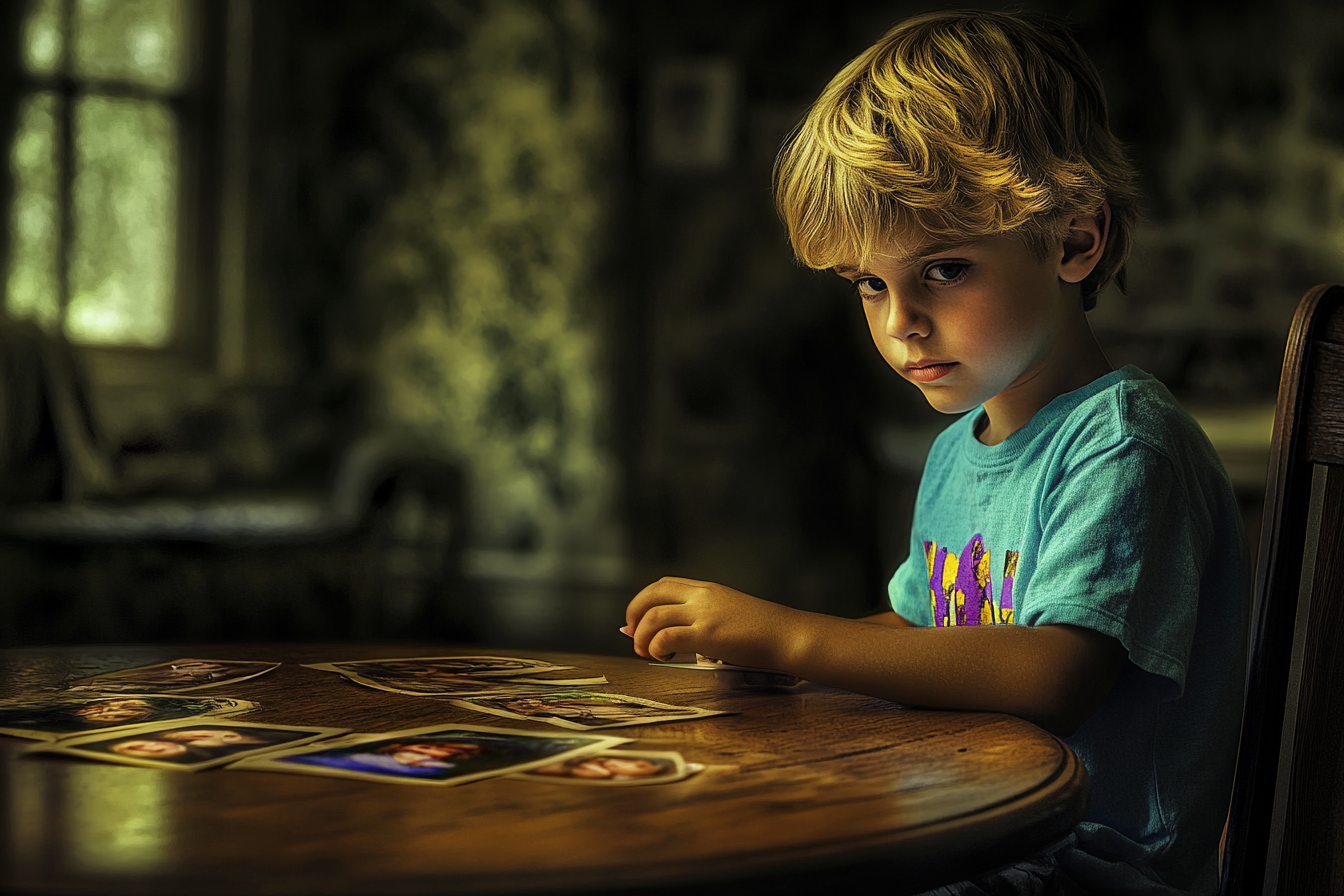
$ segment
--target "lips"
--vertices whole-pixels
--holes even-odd
[[[925,383],[933,382],[945,376],[956,366],[957,362],[921,361],[907,365],[905,371],[908,377],[916,382]]]

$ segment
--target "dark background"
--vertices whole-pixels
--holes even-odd
[[[182,211],[196,237],[184,267],[192,303],[174,344],[158,353],[79,349],[94,417],[122,470],[152,471],[107,501],[181,500],[197,507],[243,493],[325,497],[351,441],[377,431],[412,435],[463,475],[464,491],[431,493],[428,516],[384,487],[352,534],[324,542],[245,545],[134,539],[113,546],[10,536],[0,586],[6,644],[86,640],[439,636],[508,645],[623,651],[621,607],[640,586],[665,573],[708,578],[797,606],[855,616],[881,605],[888,575],[906,554],[907,518],[925,446],[943,420],[885,368],[869,343],[859,307],[839,279],[795,264],[770,200],[770,169],[780,142],[834,72],[903,16],[931,7],[915,3],[645,0],[298,0],[244,3],[200,2],[196,103],[186,131],[197,160]],[[1106,79],[1114,130],[1132,147],[1148,200],[1127,296],[1110,289],[1092,317],[1112,362],[1144,365],[1204,419],[1230,421],[1221,440],[1255,542],[1271,407],[1291,311],[1307,287],[1344,276],[1344,16],[1333,2],[1237,3],[1056,2],[1022,4],[1068,20]],[[388,580],[417,578],[398,535],[446,519],[441,569],[397,593]],[[12,70],[1,85],[10,125],[23,78]],[[224,320],[241,320],[244,349],[223,347]],[[17,47],[21,4],[10,5],[3,38]],[[690,154],[667,149],[669,128],[691,140]],[[244,284],[232,293],[219,285],[227,269]],[[269,591],[266,609],[238,610]]]

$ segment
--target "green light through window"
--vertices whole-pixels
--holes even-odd
[[[64,43],[61,25],[61,0],[36,0],[25,24],[23,36],[23,59],[25,67],[32,73],[48,75],[57,73],[60,67]]]
[[[72,341],[157,346],[167,341],[172,308],[175,241],[177,140],[174,117],[160,102],[86,97],[77,102],[74,115],[76,156],[73,192],[74,234],[70,257],[70,301],[67,309],[66,330]]]
[[[179,86],[184,79],[183,0],[79,0],[75,3],[72,25],[74,33],[73,73],[79,78],[122,81],[168,91]]]
[[[39,81],[66,68],[65,48],[69,46],[74,88],[34,91],[23,99],[10,160],[15,190],[10,216],[10,252],[5,301],[8,313],[63,328],[72,342],[161,347],[172,337],[176,277],[179,141],[177,121],[164,93],[181,87],[186,78],[185,0],[35,0],[23,29],[23,66]],[[68,245],[62,246],[62,214],[69,214]],[[62,211],[63,178],[71,178],[67,196],[70,207]],[[70,103],[69,134],[64,134],[65,103]],[[62,171],[61,157],[71,159],[72,171]],[[117,96],[105,94],[103,84],[113,85]],[[68,155],[60,148],[69,139]]]
[[[27,96],[20,107],[18,128],[11,152],[11,164],[15,189],[10,219],[11,255],[7,289],[8,309],[17,317],[34,318],[46,326],[54,325],[60,318],[58,273],[60,212],[58,200],[56,109],[59,99],[54,93],[40,92]]]

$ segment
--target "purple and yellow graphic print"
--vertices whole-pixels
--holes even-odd
[[[976,534],[958,556],[933,541],[924,541],[924,545],[934,626],[1010,624],[1014,622],[1013,584],[1017,571],[1019,552],[1010,550],[1005,553],[1001,592],[998,602],[994,600],[990,569],[991,558],[981,534]]]

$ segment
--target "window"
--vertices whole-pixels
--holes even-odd
[[[20,34],[23,89],[9,161],[15,187],[9,217],[9,247],[4,299],[9,316],[33,318],[83,345],[163,348],[178,336],[183,168],[183,112],[188,106],[192,64],[189,54],[192,5],[183,0],[31,0]]]

